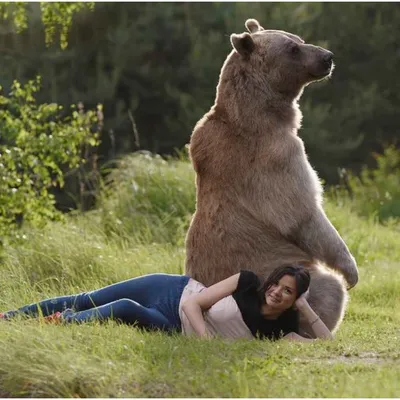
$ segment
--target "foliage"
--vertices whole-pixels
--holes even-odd
[[[62,2],[41,2],[40,5],[42,22],[45,28],[45,41],[47,46],[54,42],[55,35],[58,29],[59,31],[60,48],[64,49],[68,46],[68,33],[72,23],[72,19],[75,14],[85,9],[94,10],[94,2],[70,2],[66,3]],[[2,2],[0,5],[0,18],[5,19],[10,18],[14,24],[18,33],[23,32],[28,26],[28,16],[27,3],[23,2]]]
[[[94,2],[74,3],[55,3],[41,2],[42,21],[46,28],[45,32],[46,34],[46,44],[48,45],[53,42],[57,27],[60,27],[60,45],[63,50],[68,46],[68,33],[72,23],[72,19],[73,15],[85,9],[89,9],[93,10],[94,6]]]
[[[8,234],[23,221],[36,225],[40,225],[47,220],[61,217],[56,210],[54,196],[51,192],[52,187],[63,186],[65,169],[78,168],[87,161],[82,154],[82,146],[98,146],[98,134],[91,129],[98,119],[95,111],[81,112],[72,106],[72,116],[63,116],[63,107],[53,103],[37,104],[35,97],[39,89],[40,79],[34,81],[30,81],[24,85],[14,80],[9,96],[0,95],[0,205],[0,236]]]
[[[28,24],[27,17],[27,4],[24,2],[0,2],[0,18],[5,19],[11,18],[15,26],[18,33],[22,32],[23,30],[27,28]]]
[[[400,271],[400,232],[397,226],[384,227],[372,219],[359,218],[346,206],[339,206],[329,199],[324,206],[332,222],[343,236],[358,261],[361,281],[350,293],[349,305],[343,322],[334,341],[309,344],[246,340],[230,341],[218,339],[206,340],[141,331],[133,327],[114,323],[70,325],[51,325],[35,319],[0,322],[0,394],[4,397],[225,397],[265,398],[300,397],[399,397],[400,319],[399,309]],[[182,273],[185,254],[182,241],[177,244],[169,243],[175,238],[173,228],[179,224],[183,216],[192,212],[194,204],[194,173],[185,159],[163,162],[159,157],[137,154],[128,157],[113,174],[114,185],[104,200],[106,207],[116,208],[123,221],[114,218],[104,220],[103,209],[66,217],[66,223],[52,222],[42,229],[26,229],[21,243],[5,246],[0,267],[0,311],[7,310],[47,297],[86,291],[143,274],[159,272]],[[124,234],[121,223],[134,234],[128,220],[138,214],[154,215],[155,226],[158,230],[158,217],[175,211],[165,223],[170,237],[164,236],[157,244],[151,235]],[[153,222],[150,218],[135,221],[137,232],[144,232]],[[138,190],[137,205],[126,194],[135,182],[143,190]],[[169,209],[168,197],[177,202],[177,210]]]
[[[351,205],[354,211],[361,215],[368,217],[376,216],[380,222],[393,218],[400,218],[400,151],[393,146],[388,146],[382,154],[375,153],[374,156],[378,167],[372,169],[364,167],[359,176],[350,172],[342,171],[343,176],[346,180],[346,185],[342,185],[339,189],[339,197],[343,199],[347,194],[351,196]]]

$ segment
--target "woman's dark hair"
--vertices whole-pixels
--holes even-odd
[[[274,284],[278,283],[281,278],[286,275],[294,276],[296,283],[296,299],[306,292],[309,287],[310,281],[310,275],[308,271],[300,264],[287,264],[276,268],[269,276],[265,282],[259,290],[259,295],[261,299],[265,302],[265,294],[268,289]]]

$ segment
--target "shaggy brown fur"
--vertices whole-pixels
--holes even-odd
[[[250,269],[265,279],[274,268],[287,262],[305,262],[311,271],[310,303],[331,330],[336,329],[342,319],[347,297],[342,274],[350,287],[357,283],[358,272],[355,260],[322,209],[322,188],[317,176],[308,161],[302,140],[296,135],[302,118],[297,102],[306,85],[329,75],[333,68],[331,52],[306,43],[297,36],[281,31],[265,30],[254,20],[247,20],[246,26],[250,33],[231,34],[233,49],[222,67],[215,103],[211,109],[197,124],[191,137],[190,156],[196,173],[197,207],[186,238],[186,273],[206,285],[211,285],[243,269]],[[311,333],[310,327],[302,322],[303,332]],[[321,263],[331,268],[322,268]]]

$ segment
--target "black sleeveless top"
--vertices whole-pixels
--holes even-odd
[[[274,340],[278,339],[291,332],[298,333],[298,315],[296,311],[292,309],[287,310],[280,315],[277,319],[271,320],[266,319],[261,313],[261,309],[263,302],[260,298],[257,292],[261,285],[260,281],[256,274],[250,271],[245,270],[241,270],[237,288],[232,294],[242,315],[244,321],[254,336],[261,339],[266,338]]]

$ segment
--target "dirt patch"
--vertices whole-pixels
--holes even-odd
[[[312,358],[305,359],[303,358],[295,358],[295,361],[306,363],[319,362],[330,364],[341,363],[354,364],[354,363],[377,364],[393,363],[398,362],[398,357],[383,357],[378,354],[371,352],[366,353],[362,353],[357,355],[340,355],[328,357]]]

